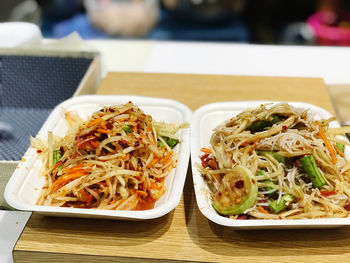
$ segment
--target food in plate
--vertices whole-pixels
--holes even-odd
[[[339,217],[348,217],[350,209],[350,162],[346,159],[345,146],[349,144],[342,135],[350,131],[347,127],[335,128],[330,128],[329,124],[336,118],[320,119],[303,109],[296,108],[286,103],[260,105],[254,109],[246,110],[226,121],[215,128],[210,139],[210,147],[202,148],[201,163],[197,163],[197,168],[208,186],[211,205],[218,214],[235,219],[294,219]]]
[[[66,121],[69,128],[65,137],[58,137],[49,132],[47,141],[39,138],[31,138],[31,146],[35,148],[42,161],[42,167],[41,172],[46,179],[41,195],[37,202],[38,205],[83,208],[107,209],[112,210],[141,210],[152,209],[156,201],[166,192],[165,179],[176,165],[177,161],[177,155],[173,149],[179,142],[177,135],[178,130],[183,128],[186,124],[178,125],[154,121],[150,115],[146,115],[139,107],[130,102],[122,105],[107,106],[93,113],[91,117],[84,121],[74,112],[66,112]]]

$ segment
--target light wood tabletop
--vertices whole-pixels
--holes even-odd
[[[189,165],[183,196],[177,208],[168,214],[158,219],[137,222],[91,219],[49,217],[34,213],[30,219],[14,249],[13,253],[15,262],[171,262],[175,261],[192,262],[333,262],[349,262],[350,254],[350,227],[345,227],[332,229],[254,230],[241,231],[217,225],[211,222],[202,215],[197,206],[193,189],[191,169]],[[102,83],[96,94],[124,94],[171,98],[186,104],[193,110],[205,104],[218,101],[264,100],[287,101],[299,101],[312,103],[334,113],[327,89],[321,79],[228,76],[128,73],[110,73]]]

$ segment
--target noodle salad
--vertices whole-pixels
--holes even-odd
[[[330,128],[329,124],[336,119],[318,120],[306,110],[296,108],[284,103],[273,105],[261,105],[257,108],[244,111],[216,127],[210,139],[210,147],[201,149],[200,163],[195,164],[208,187],[212,206],[218,214],[234,219],[303,219],[326,218],[334,217],[339,218],[349,216],[350,206],[350,163],[344,154],[345,146],[350,144],[341,136],[350,131],[347,127],[335,128]]]
[[[96,112],[87,120],[83,121],[76,113],[70,112],[66,113],[66,122],[68,126],[68,132],[63,138],[56,136],[49,132],[47,141],[36,138],[31,138],[31,146],[36,149],[43,163],[41,172],[46,179],[41,195],[37,202],[37,205],[82,208],[89,208],[115,210],[144,210],[153,208],[156,202],[166,192],[165,179],[177,164],[177,156],[173,149],[179,142],[176,135],[179,129],[184,128],[186,124],[178,125],[161,122],[155,122],[150,115],[146,115],[139,107],[130,102],[123,105],[107,106]]]

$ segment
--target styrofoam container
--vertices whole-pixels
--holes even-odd
[[[175,149],[178,155],[178,161],[177,165],[165,180],[166,192],[156,203],[153,209],[138,211],[108,210],[90,209],[73,208],[46,206],[40,206],[35,204],[40,195],[45,179],[39,172],[41,165],[41,161],[35,149],[29,148],[11,177],[5,189],[5,199],[7,203],[15,209],[39,212],[47,215],[76,217],[99,218],[105,218],[129,220],[140,220],[156,218],[167,214],[177,206],[181,197],[187,171],[190,152],[190,129],[184,129],[179,132],[180,143]],[[130,96],[114,96],[88,95],[86,96],[80,96],[67,100],[56,107],[51,114],[39,132],[37,136],[41,138],[47,138],[47,132],[51,130],[55,134],[63,137],[68,129],[65,122],[65,112],[74,111],[78,113],[82,118],[86,118],[103,106],[110,105],[124,104],[130,101],[139,106],[146,114],[150,114],[155,121],[164,121],[168,123],[177,123],[190,122],[192,113],[188,107],[180,103],[173,100],[144,97]]]
[[[208,188],[203,178],[195,166],[196,163],[200,164],[200,148],[210,146],[210,138],[214,129],[221,123],[247,109],[255,108],[264,103],[268,103],[268,101],[242,101],[240,102],[228,102],[208,104],[196,110],[193,114],[191,125],[191,157],[193,178],[196,200],[201,213],[210,220],[220,225],[232,227],[239,229],[270,229],[293,228],[328,228],[346,225],[350,225],[350,218],[307,219],[289,220],[284,219],[280,220],[263,220],[259,219],[241,220],[235,220],[219,215],[212,207]],[[289,104],[298,108],[307,109],[310,113],[315,115],[315,119],[326,119],[332,116],[329,112],[317,106],[310,104],[298,102],[289,102]],[[329,126],[336,127],[340,125],[336,122],[332,122]],[[349,156],[349,150],[347,147],[344,155]]]

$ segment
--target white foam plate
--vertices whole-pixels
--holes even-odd
[[[198,206],[202,214],[210,220],[220,225],[232,227],[240,229],[269,229],[292,228],[327,228],[348,225],[350,225],[350,218],[335,218],[319,219],[277,220],[234,220],[220,215],[212,208],[208,188],[201,175],[196,168],[195,163],[200,163],[200,148],[210,146],[209,142],[214,128],[224,121],[238,114],[244,110],[257,107],[263,103],[269,103],[266,101],[242,101],[240,102],[228,102],[208,104],[196,110],[193,114],[191,125],[191,156],[193,179],[196,198]],[[321,118],[326,119],[332,116],[329,112],[317,106],[310,104],[298,102],[288,102],[292,105],[299,108],[308,109],[310,113],[314,114],[316,119]],[[340,125],[336,122],[332,122],[329,126],[336,127]],[[347,148],[345,154],[349,157],[349,149]]]
[[[7,184],[4,195],[7,203],[15,209],[39,212],[48,215],[61,216],[97,218],[105,218],[129,220],[140,220],[156,218],[165,215],[174,209],[179,203],[182,193],[188,166],[190,151],[190,129],[184,129],[180,131],[180,143],[175,149],[178,155],[178,164],[168,176],[165,181],[167,191],[156,203],[153,209],[138,211],[108,210],[88,209],[45,206],[40,206],[35,204],[40,195],[45,179],[39,172],[41,165],[41,161],[35,149],[29,148]],[[49,130],[53,131],[53,133],[60,136],[64,136],[67,130],[64,113],[68,111],[76,111],[81,117],[85,119],[95,111],[106,105],[124,104],[130,101],[139,106],[146,114],[150,114],[154,120],[161,121],[165,121],[169,123],[177,123],[190,122],[192,113],[188,107],[180,103],[173,100],[144,97],[130,96],[110,96],[89,95],[72,98],[66,101],[57,106],[50,115],[38,134],[39,137],[46,138]]]

